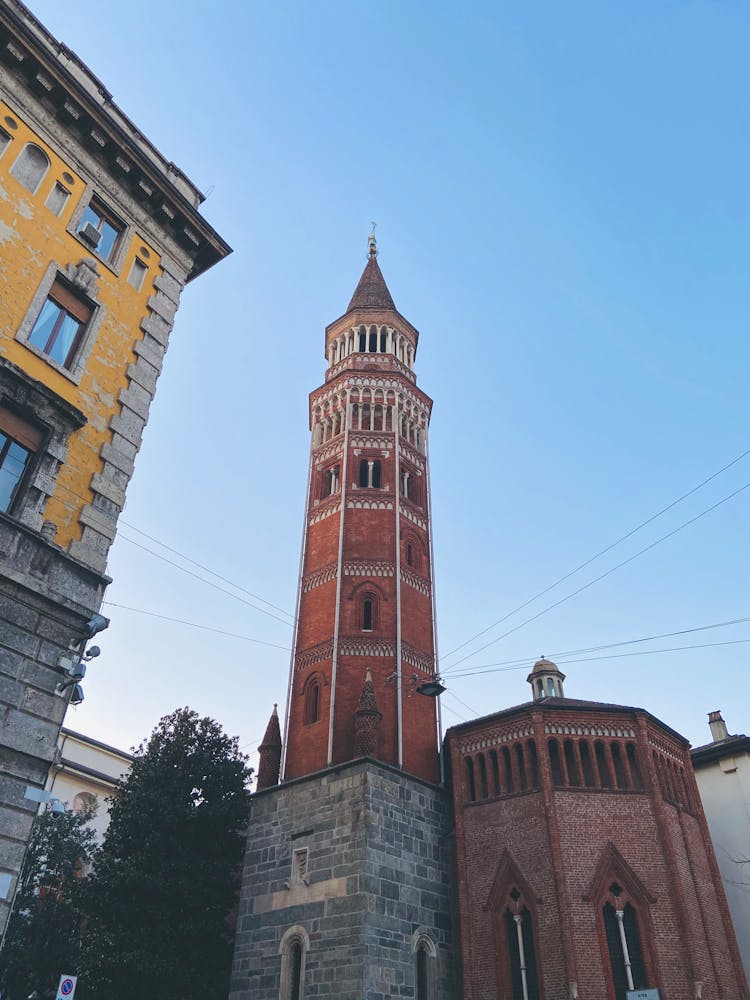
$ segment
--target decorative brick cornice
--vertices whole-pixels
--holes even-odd
[[[345,576],[384,577],[390,577],[394,576],[395,568],[393,563],[385,560],[351,560],[343,563],[343,572]]]
[[[427,530],[427,523],[425,519],[417,515],[408,505],[400,504],[399,509],[401,515],[425,531]]]
[[[347,509],[394,510],[394,503],[392,499],[385,500],[373,499],[366,499],[347,499]]]
[[[434,675],[435,671],[435,665],[433,656],[420,651],[407,643],[402,642],[401,647],[402,657],[402,661],[426,674]]]
[[[392,642],[351,636],[342,638],[339,647],[340,654],[344,656],[379,657],[395,657],[396,649]]]
[[[507,743],[512,743],[520,739],[531,738],[534,734],[532,723],[528,723],[512,729],[495,730],[462,740],[459,744],[459,748],[462,753],[471,753]]]
[[[383,436],[368,436],[364,435],[359,431],[351,432],[350,444],[354,449],[377,450],[384,451],[388,455],[393,446],[393,434],[390,432],[374,432],[375,434]]]
[[[545,722],[544,730],[546,734],[556,735],[591,736],[613,738],[636,739],[636,731],[629,727],[616,727],[598,724],[587,723],[577,724]]]
[[[431,596],[431,585],[429,580],[425,579],[410,571],[402,568],[400,572],[400,577],[403,582],[427,596]]]
[[[336,513],[340,512],[341,508],[341,503],[339,498],[336,501],[328,506],[321,509],[317,509],[308,519],[308,525],[311,526],[319,522]]]
[[[337,564],[332,562],[323,567],[319,570],[302,578],[302,592],[305,593],[336,578],[337,574]]]
[[[332,659],[333,653],[333,640],[330,639],[298,652],[295,658],[295,668],[300,671],[304,670],[317,663]]]

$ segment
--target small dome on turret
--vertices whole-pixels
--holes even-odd
[[[534,665],[526,680],[531,684],[534,701],[547,697],[564,697],[563,684],[565,676],[559,669],[555,663],[542,656]]]

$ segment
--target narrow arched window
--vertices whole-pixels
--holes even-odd
[[[466,767],[468,791],[470,801],[476,801],[476,790],[473,761],[471,757],[466,757]]]
[[[421,946],[417,949],[416,956],[416,994],[417,1000],[428,1000],[429,995],[428,990],[428,954],[425,946]]]
[[[612,779],[607,764],[604,744],[600,741],[596,741],[594,747],[596,762],[600,785],[605,788],[612,787]]]
[[[38,146],[29,142],[22,150],[10,170],[11,175],[31,193],[35,194],[50,166],[50,161],[45,152]]]
[[[624,762],[622,757],[621,748],[618,743],[613,742],[610,746],[616,781],[618,788],[625,789],[629,787],[628,778]]]
[[[381,489],[381,462],[377,460],[372,463],[372,479],[371,486],[376,489]]]
[[[414,565],[413,547],[411,543],[407,543],[406,550],[406,557],[407,565],[411,567]]]
[[[300,924],[287,930],[282,938],[279,950],[281,957],[281,979],[279,996],[280,1000],[304,1000],[306,955],[309,950],[310,944],[309,937],[306,930]]]
[[[306,725],[312,724],[319,721],[320,713],[320,685],[317,678],[312,678],[308,683],[305,692],[305,703],[304,720]]]
[[[540,784],[539,775],[538,758],[535,740],[529,740],[527,744],[527,751],[530,764],[531,780],[531,786],[534,788],[538,788]]]
[[[362,630],[367,631],[371,631],[373,628],[374,614],[374,600],[370,597],[366,597],[362,604]]]
[[[527,789],[527,783],[526,766],[523,746],[521,743],[517,743],[514,748],[515,752],[520,786],[521,791]]]
[[[633,782],[636,789],[642,789],[642,779],[635,746],[632,742],[626,745],[626,754]]]
[[[361,459],[359,467],[359,487],[367,487],[369,484],[369,462],[365,459]]]
[[[359,352],[365,352],[367,348],[367,339],[364,327],[360,327],[359,340],[358,348]]]
[[[560,757],[558,741],[555,739],[550,739],[548,745],[553,784],[557,786],[563,786],[565,782],[563,776]]]
[[[581,759],[584,783],[588,787],[596,787],[597,783],[592,760],[589,741],[583,740],[579,742],[579,751]]]
[[[570,784],[574,786],[580,786],[581,782],[580,778],[578,765],[575,753],[575,749],[572,740],[565,740],[563,743],[563,748],[566,767]]]
[[[480,786],[480,790],[481,798],[486,799],[488,796],[488,790],[487,775],[486,760],[484,754],[480,753],[477,758],[479,770]]]
[[[369,335],[369,351],[373,353],[377,352],[378,347],[377,346],[378,341],[377,332],[373,326]]]
[[[507,746],[502,748],[502,753],[504,776],[504,785],[507,792],[511,793],[515,791],[515,784],[514,780],[510,754],[508,747]]]
[[[497,751],[493,748],[490,752],[490,756],[493,784],[493,791],[495,795],[501,794],[501,787]]]

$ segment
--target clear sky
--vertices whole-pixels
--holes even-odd
[[[209,195],[203,214],[235,248],[233,256],[187,288],[110,561],[109,628],[85,680],[86,702],[67,716],[67,725],[120,746],[136,745],[163,714],[184,703],[216,718],[252,752],[276,700],[283,706],[289,669],[289,625],[250,608],[248,595],[213,577],[233,598],[137,548],[134,541],[206,577],[140,533],[146,533],[289,613],[294,608],[308,455],[307,394],[324,379],[323,328],[344,310],[364,265],[369,220],[377,220],[381,267],[400,311],[422,332],[416,366],[420,386],[435,399],[430,439],[439,644],[445,655],[611,544],[750,448],[748,436],[748,58],[750,7],[728,0],[607,3],[279,2],[76,1],[36,0],[32,8],[50,30],[84,59],[139,127]],[[750,622],[566,657],[560,653],[750,617],[748,587],[750,487],[529,624],[522,623],[750,483],[749,455],[616,547],[442,662],[445,724],[528,700],[526,673],[541,652],[556,659],[568,676],[567,695],[644,706],[698,744],[709,740],[706,712],[721,707],[731,732],[750,731]],[[273,644],[267,646],[147,616],[119,606],[146,610]],[[459,677],[461,671],[510,662],[522,667]],[[701,644],[691,651],[649,652]]]

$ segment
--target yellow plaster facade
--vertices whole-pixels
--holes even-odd
[[[57,527],[56,543],[65,548],[80,536],[79,512],[92,501],[91,478],[101,471],[101,447],[113,437],[109,425],[111,416],[119,410],[119,393],[128,387],[127,366],[136,361],[133,345],[144,337],[139,324],[148,315],[147,303],[154,290],[154,278],[161,273],[159,253],[132,227],[126,227],[121,237],[128,243],[118,248],[116,269],[96,254],[77,235],[73,222],[80,214],[81,201],[90,194],[84,179],[37,133],[30,128],[16,110],[0,100],[0,126],[11,138],[0,154],[0,286],[3,292],[0,307],[0,354],[84,413],[87,423],[71,438],[67,459],[58,475],[54,491],[43,512],[43,517]],[[51,261],[62,270],[68,265],[77,265],[84,257],[95,260],[99,276],[96,296],[103,314],[85,369],[78,384],[14,335],[33,307],[32,300]],[[11,168],[28,142],[36,143],[47,155],[51,164],[35,193],[31,193],[11,174]],[[57,183],[70,193],[59,217],[47,205],[47,200]],[[148,267],[139,290],[128,280],[136,257]]]

